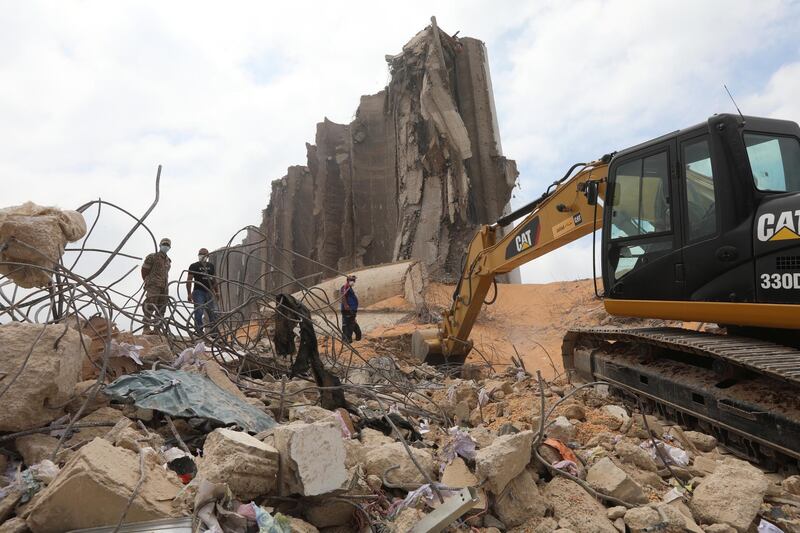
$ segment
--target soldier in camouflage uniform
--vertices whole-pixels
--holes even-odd
[[[159,252],[149,254],[145,259],[141,270],[146,296],[143,307],[145,328],[143,334],[154,334],[154,326],[158,326],[163,319],[166,306],[168,302],[168,276],[171,265],[171,259],[166,255],[172,245],[170,239],[165,238],[160,241]]]

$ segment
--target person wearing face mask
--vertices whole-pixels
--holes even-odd
[[[356,321],[356,317],[358,308],[358,299],[354,289],[356,279],[356,275],[348,275],[345,283],[340,290],[340,302],[342,318],[342,332],[344,341],[351,343],[355,333],[355,340],[361,340],[362,334],[360,327]]]
[[[205,248],[201,248],[198,253],[198,261],[189,266],[186,287],[188,295],[188,301],[194,304],[194,317],[196,333],[201,337],[204,333],[204,313],[208,312],[209,324],[213,325],[217,319],[217,307],[216,300],[219,296],[219,290],[215,274],[214,264],[209,261],[209,251]]]
[[[158,252],[149,254],[145,259],[141,269],[142,278],[146,295],[143,308],[145,326],[143,334],[153,334],[163,320],[168,298],[168,276],[171,265],[171,260],[167,254],[171,247],[171,239],[163,238],[160,243]]]

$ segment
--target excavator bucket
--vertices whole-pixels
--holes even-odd
[[[463,344],[463,348],[456,353],[445,353],[446,349],[440,329],[432,328],[430,329],[418,330],[413,333],[411,341],[412,347],[412,354],[418,361],[433,365],[441,365],[445,364],[454,365],[460,365],[464,363],[472,345],[471,340]]]
[[[443,359],[442,343],[440,333],[438,328],[430,328],[414,331],[411,338],[411,347],[413,356],[417,361],[433,364],[429,359],[434,358],[439,358]]]

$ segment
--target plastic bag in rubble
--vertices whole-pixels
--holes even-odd
[[[188,348],[182,351],[174,362],[174,367],[178,369],[187,364],[194,364],[202,354],[204,354],[206,350],[205,344],[201,341],[193,348]]]
[[[681,449],[661,441],[657,442],[658,450],[653,446],[652,440],[642,442],[641,447],[649,452],[651,458],[657,461],[657,463],[663,463],[665,459],[669,464],[681,467],[685,467],[689,464],[690,460],[688,453]]]
[[[143,367],[143,363],[140,357],[140,352],[144,347],[140,345],[135,345],[124,342],[119,343],[114,339],[111,340],[111,356],[116,357],[126,357],[131,359],[139,365]]]
[[[575,477],[579,477],[579,470],[577,465],[575,462],[568,460],[562,460],[551,465],[552,467],[569,474]]]
[[[481,388],[479,391],[478,396],[478,406],[483,407],[489,403],[490,397],[488,393],[486,392],[485,388]]]
[[[757,529],[759,533],[784,533],[783,530],[771,523],[763,519],[761,519]]]
[[[455,400],[456,396],[457,388],[455,384],[452,384],[447,390],[446,395],[449,402],[453,403]]]
[[[56,478],[60,471],[59,467],[50,460],[46,459],[32,466],[28,470],[34,479],[45,484],[49,484]]]
[[[415,507],[420,501],[424,501],[431,507],[435,499],[438,500],[430,484],[425,484],[408,493],[406,497],[402,500],[396,500],[391,506],[388,513],[389,517],[393,518],[404,509],[411,507]],[[450,496],[455,492],[439,488],[439,491],[444,499]]]
[[[476,456],[476,442],[469,434],[455,425],[448,430],[450,438],[443,448],[443,456],[445,460],[445,464],[450,464],[458,455],[469,460],[474,460]]]

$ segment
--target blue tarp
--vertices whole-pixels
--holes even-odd
[[[202,374],[177,370],[147,370],[134,374],[122,376],[105,388],[105,393],[117,400],[124,401],[131,398],[137,407],[156,410],[174,417],[188,418],[197,417],[216,421],[224,425],[236,424],[243,430],[253,433],[257,433],[273,427],[277,424],[271,416],[222,389]]]

